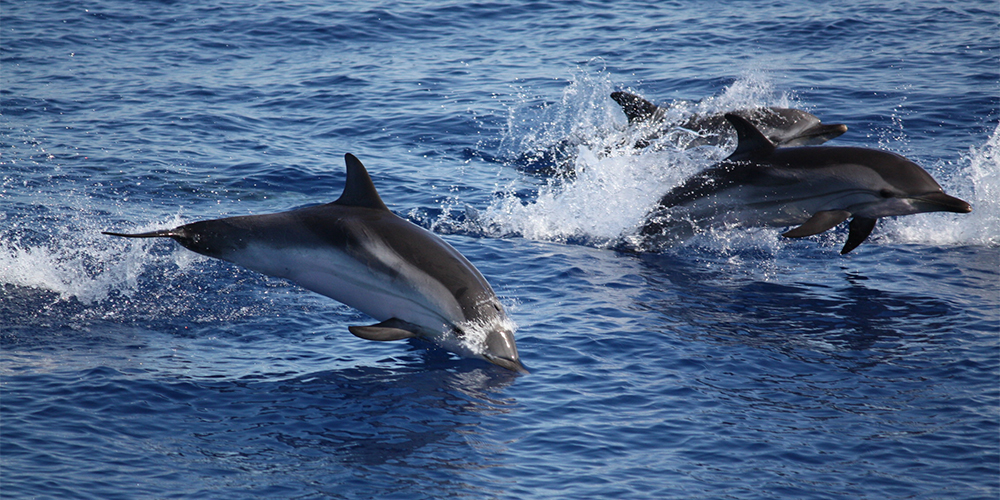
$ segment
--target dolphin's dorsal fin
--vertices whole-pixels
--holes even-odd
[[[639,96],[625,92],[618,91],[611,94],[612,99],[616,101],[622,108],[628,119],[629,123],[650,119],[659,107]]]
[[[775,145],[748,120],[734,113],[728,113],[724,116],[735,129],[737,133],[738,144],[736,150],[730,155],[728,159],[733,160],[739,160],[759,158],[770,155],[775,150]]]
[[[354,155],[347,153],[345,157],[347,172],[344,190],[341,196],[333,203],[338,205],[359,207],[383,210],[389,210],[381,199],[365,167]]]
[[[391,318],[377,324],[368,326],[349,326],[349,331],[354,335],[363,339],[377,341],[390,341],[418,337],[419,335],[414,330],[416,329],[414,325],[396,318]]]

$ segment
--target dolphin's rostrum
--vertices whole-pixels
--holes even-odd
[[[724,160],[688,179],[662,197],[641,228],[641,233],[648,241],[670,235],[676,224],[698,228],[717,223],[739,226],[798,226],[782,234],[787,237],[796,238],[819,234],[851,218],[848,238],[841,252],[845,255],[866,240],[880,217],[942,211],[968,214],[972,207],[966,202],[944,193],[940,185],[921,167],[898,154],[865,148],[825,146],[778,148],[748,120],[736,114],[726,114],[726,118],[737,131],[738,145],[734,153]]]
[[[234,217],[196,222],[170,229],[137,234],[104,233],[133,238],[170,237],[193,252],[225,260],[264,274],[284,278],[353,307],[380,321],[376,325],[348,327],[352,334],[368,340],[395,340],[414,337],[430,340],[460,354],[480,358],[517,372],[527,372],[519,359],[513,333],[513,325],[488,282],[467,259],[438,236],[395,215],[383,203],[362,163],[351,154],[346,154],[347,176],[343,195],[332,203],[272,214]]]

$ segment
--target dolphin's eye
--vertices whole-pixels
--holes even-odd
[[[889,190],[887,189],[884,189],[880,190],[879,195],[883,198],[889,198],[893,197],[893,193]]]

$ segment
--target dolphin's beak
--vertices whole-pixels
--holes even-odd
[[[487,354],[483,357],[488,361],[494,364],[521,374],[528,374],[530,373],[519,360],[515,359],[498,358]]]
[[[837,137],[847,132],[848,128],[846,124],[824,124],[823,126],[818,128],[817,132],[821,134],[826,137],[833,138]]]
[[[843,124],[818,124],[802,134],[802,136],[809,139],[805,144],[808,145],[818,145],[844,134],[849,128]]]
[[[926,194],[912,197],[913,200],[918,203],[921,209],[928,212],[939,211],[943,211],[959,213],[968,213],[973,210],[970,204],[960,199],[946,194],[942,192],[934,192]]]
[[[487,337],[486,342],[486,351],[483,355],[484,359],[492,363],[516,372],[525,374],[529,373],[520,361],[519,358],[513,332],[505,329],[502,329],[491,332]]]

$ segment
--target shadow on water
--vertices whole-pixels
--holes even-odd
[[[768,263],[740,264],[735,272],[724,263],[694,265],[667,253],[638,256],[651,291],[637,298],[637,307],[657,312],[672,325],[683,325],[682,331],[726,341],[735,341],[753,346],[791,351],[800,347],[819,349],[835,356],[854,356],[849,353],[866,351],[884,341],[894,344],[928,341],[931,337],[928,326],[941,323],[955,312],[953,305],[930,290],[914,289],[910,292],[884,287],[884,283],[848,266],[832,264],[799,272],[795,268],[772,270],[764,277],[753,275],[758,265],[766,267]]]
[[[201,387],[194,412],[188,412],[184,424],[192,433],[177,445],[196,454],[182,453],[192,461],[186,467],[199,467],[198,462],[220,469],[219,481],[227,484],[229,473],[262,474],[279,472],[274,481],[287,482],[286,474],[297,477],[304,483],[330,488],[338,484],[354,484],[353,488],[393,489],[411,484],[439,483],[443,491],[463,482],[463,474],[490,467],[490,455],[502,448],[504,444],[483,439],[478,428],[485,417],[512,412],[516,402],[495,395],[516,377],[496,370],[462,363],[450,370],[416,365],[394,368],[362,367],[311,374],[280,382],[239,382]]]

